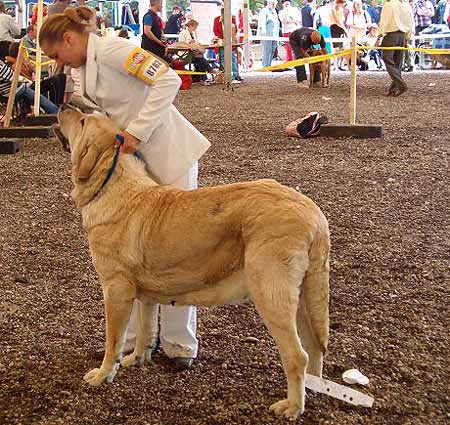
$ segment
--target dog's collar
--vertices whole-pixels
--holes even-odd
[[[115,138],[119,141],[119,145],[117,147],[114,155],[112,164],[109,170],[105,179],[99,189],[95,194],[93,198],[94,199],[105,186],[108,182],[112,176],[114,172],[117,165],[118,160],[121,148],[124,143],[124,138],[121,134],[116,134]],[[135,152],[134,155],[136,158],[142,160],[142,159],[141,155],[137,152]]]

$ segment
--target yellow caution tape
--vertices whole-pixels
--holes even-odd
[[[37,52],[37,49],[24,46],[23,46],[25,49],[33,52]]]
[[[257,72],[264,72],[279,69],[284,69],[288,67],[293,67],[308,64],[316,63],[331,59],[331,58],[336,57],[345,56],[351,54],[351,49],[347,49],[336,53],[331,53],[324,55],[303,58],[290,61],[284,63],[262,68],[255,70]]]
[[[41,67],[49,64],[55,63],[55,61],[53,60],[47,60],[49,61],[41,62],[40,65]],[[38,66],[39,62],[31,60],[28,62],[30,62],[35,65]]]
[[[298,59],[267,67],[260,68],[254,71],[257,72],[265,72],[273,70],[281,69],[320,62],[336,57],[350,55],[352,50],[351,48],[339,52],[323,55]],[[405,50],[407,51],[411,50],[431,54],[441,55],[439,54],[450,54],[450,49],[433,49],[410,47],[385,47],[363,46],[359,45],[355,47],[358,50],[367,50],[371,49],[386,50]]]
[[[183,70],[175,70],[176,73],[180,75],[205,75],[208,73],[204,72],[198,72]]]
[[[401,47],[397,46],[393,47],[387,47],[377,46],[379,47],[371,46],[367,46],[359,45],[355,48],[362,50],[374,49],[379,50],[391,50],[391,51],[395,50],[412,51],[416,51],[425,53],[438,55],[443,54],[450,54],[450,49],[441,49],[429,48],[407,47]]]

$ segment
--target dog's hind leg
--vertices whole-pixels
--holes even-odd
[[[124,342],[125,332],[131,313],[133,303],[136,293],[133,285],[122,280],[103,283],[106,323],[106,343],[104,359],[100,368],[93,369],[85,375],[83,379],[93,386],[98,386],[106,380],[109,384],[112,382],[119,368],[122,349]]]
[[[329,331],[329,241],[328,232],[324,232],[313,241],[309,254],[309,266],[302,283],[299,306],[297,314],[297,324],[300,337],[303,345],[308,354],[308,364],[307,373],[321,377],[322,375],[323,357],[327,350]]]
[[[130,354],[122,359],[121,365],[125,367],[136,365],[136,364],[141,365],[145,362],[151,360],[151,356],[153,345],[156,339],[157,325],[157,305],[146,301],[141,301],[137,300],[137,323],[136,342],[134,351]]]
[[[270,409],[278,415],[283,415],[292,420],[304,411],[305,387],[305,376],[308,357],[302,346],[297,333],[296,316],[298,307],[299,293],[298,284],[299,280],[296,276],[295,283],[292,277],[289,266],[276,261],[273,257],[258,258],[255,262],[251,259],[246,260],[246,267],[247,285],[252,299],[269,332],[274,339],[278,347],[286,376],[288,384],[287,398],[271,405]]]

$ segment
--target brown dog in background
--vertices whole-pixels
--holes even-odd
[[[320,70],[322,84],[322,88],[326,88],[329,87],[330,74],[331,70],[331,64],[330,60],[320,61],[322,62],[313,63],[309,64],[309,88],[313,87],[314,74],[316,70]],[[319,56],[323,54],[321,50],[315,49],[311,49],[309,53],[311,57]]]

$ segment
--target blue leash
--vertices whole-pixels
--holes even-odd
[[[108,182],[112,176],[116,168],[121,148],[124,143],[124,138],[121,134],[116,134],[115,138],[119,141],[119,145],[117,146],[112,165],[108,171],[107,175],[100,188],[96,193],[94,197],[101,191]],[[137,159],[142,160],[142,156],[136,151],[134,155]]]

